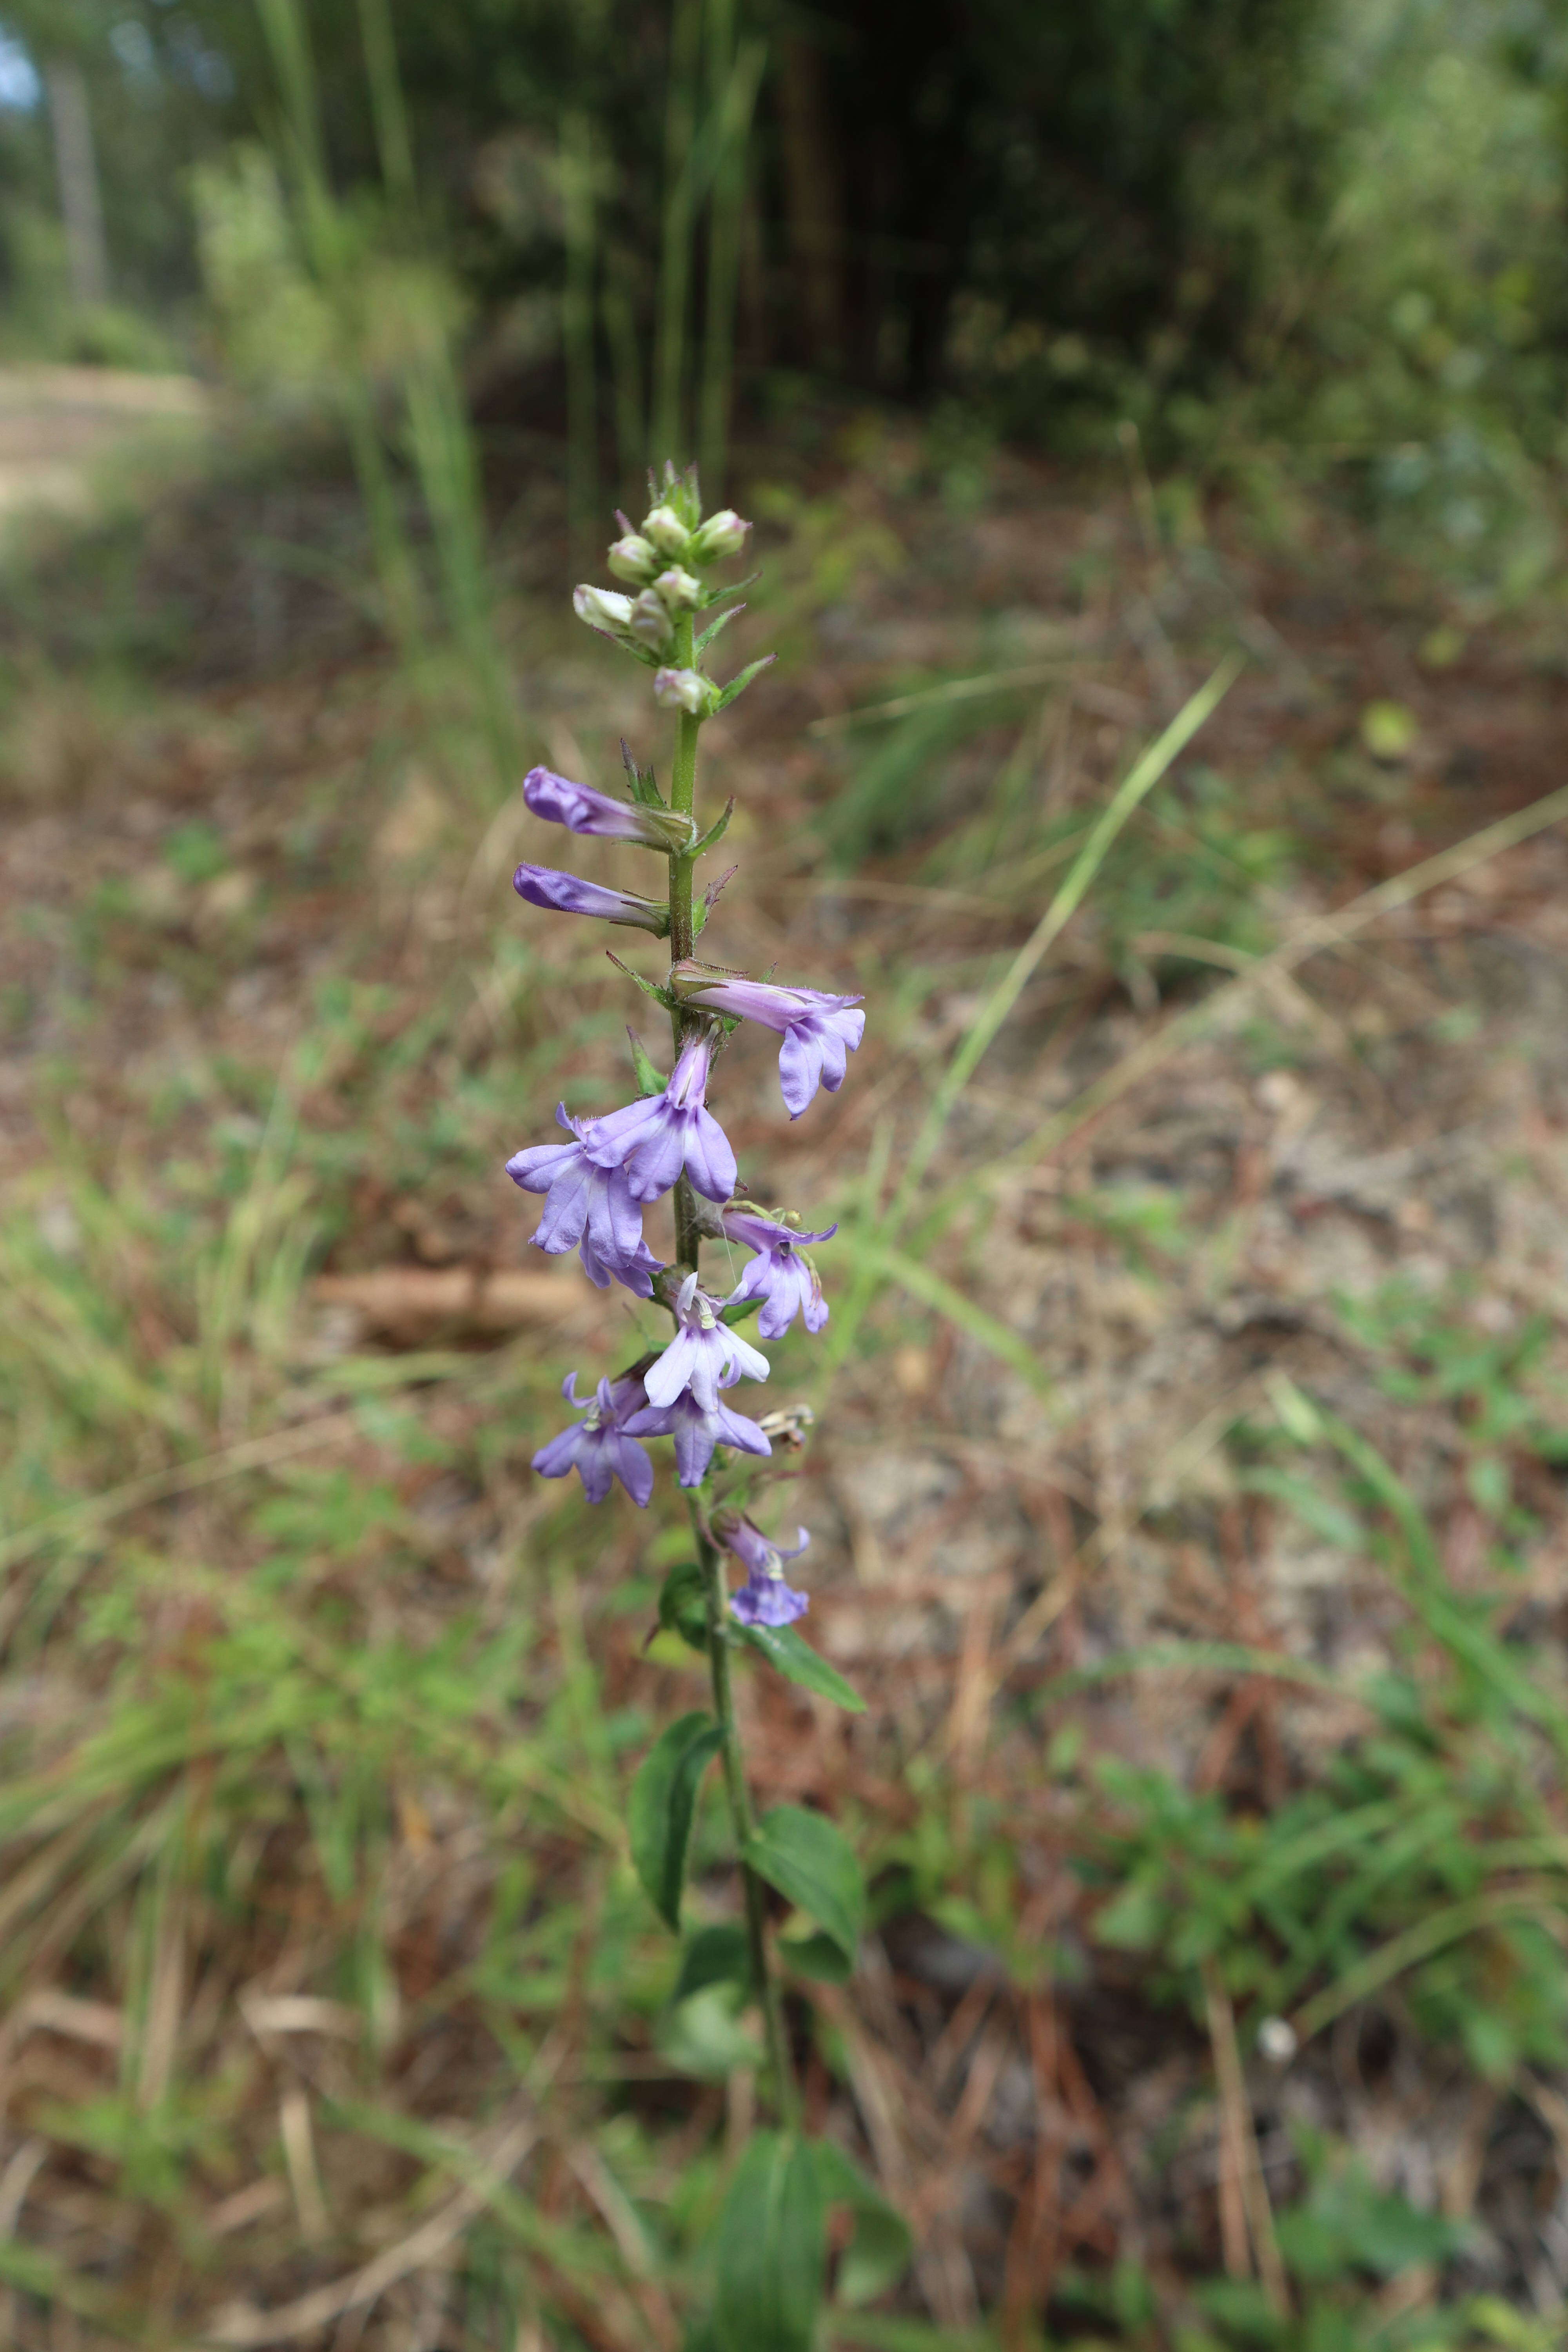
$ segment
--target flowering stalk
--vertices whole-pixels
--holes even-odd
[[[654,1484],[647,1442],[670,1438],[678,1483],[686,1492],[698,1559],[670,1572],[659,1601],[660,1623],[707,1654],[713,1712],[683,1716],[660,1737],[634,1782],[630,1822],[633,1861],[659,1912],[679,1933],[687,1847],[698,1782],[710,1758],[719,1756],[742,1880],[742,1930],[707,1928],[700,1981],[712,1984],[716,1948],[731,1955],[719,1977],[762,2011],[773,2105],[790,2136],[799,2113],[780,1976],[781,1958],[799,1974],[847,1972],[865,1909],[865,1887],[848,1843],[824,1815],[783,1804],[757,1820],[748,1785],[734,1695],[734,1660],[747,1652],[786,1677],[857,1711],[858,1696],[795,1630],[810,1601],[784,1580],[783,1562],[805,1548],[781,1549],[739,1507],[781,1448],[801,1444],[805,1409],[753,1421],[726,1401],[739,1381],[767,1380],[769,1361],[735,1327],[755,1310],[761,1338],[781,1338],[796,1317],[815,1335],[829,1318],[816,1268],[803,1245],[830,1239],[834,1225],[803,1232],[798,1215],[741,1200],[734,1152],[707,1102],[715,1060],[734,1027],[757,1023],[778,1034],[784,1098],[792,1119],[841,1084],[865,1024],[858,998],[763,982],[696,959],[695,949],[722,881],[695,897],[696,863],[724,829],[728,810],[703,833],[696,804],[700,727],[746,688],[761,662],[721,686],[706,675],[703,655],[729,613],[698,632],[698,620],[722,595],[704,576],[742,548],[750,527],[730,510],[702,519],[695,476],[668,467],[640,530],[623,518],[608,566],[633,593],[579,585],[573,599],[580,618],[654,672],[654,701],[675,719],[668,799],[626,751],[629,799],[535,769],[522,788],[529,810],[543,821],[668,858],[665,902],[531,864],[518,867],[516,888],[532,906],[668,938],[670,971],[651,992],[669,1009],[673,1065],[665,1079],[633,1039],[638,1097],[596,1117],[557,1116],[570,1140],[522,1149],[507,1164],[520,1188],[547,1195],[534,1243],[549,1253],[577,1249],[587,1275],[661,1304],[676,1326],[669,1341],[579,1399],[574,1374],[564,1391],[581,1417],[532,1457],[542,1476],[579,1475],[590,1502],[604,1501],[616,1484],[642,1507]],[[753,1255],[728,1299],[703,1286],[700,1260],[704,1235]],[[815,1919],[818,1933],[775,1947],[769,1927],[769,1886]],[[673,1255],[661,1263],[643,1229],[668,1195]],[[732,1592],[728,1561],[746,1571]]]

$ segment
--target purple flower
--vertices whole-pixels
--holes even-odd
[[[724,1202],[733,1191],[737,1172],[734,1153],[717,1121],[704,1106],[710,1052],[708,1037],[688,1040],[663,1093],[614,1111],[596,1122],[589,1150],[600,1165],[618,1165],[636,1202],[650,1202],[668,1192],[685,1170],[696,1190],[713,1202]]]
[[[684,1489],[698,1486],[706,1475],[716,1446],[722,1444],[757,1455],[771,1454],[770,1441],[759,1424],[717,1401],[711,1412],[703,1408],[687,1389],[668,1407],[642,1410],[626,1425],[626,1434],[637,1437],[672,1436],[679,1482]]]
[[[796,1232],[770,1217],[748,1212],[727,1212],[721,1219],[724,1234],[756,1253],[728,1303],[756,1297],[762,1303],[757,1328],[763,1339],[782,1339],[798,1311],[808,1333],[819,1333],[830,1316],[816,1267],[801,1245],[823,1242],[837,1232],[837,1224],[819,1232]]]
[[[769,1360],[721,1320],[721,1303],[700,1288],[695,1272],[684,1280],[677,1299],[679,1325],[676,1337],[644,1376],[648,1403],[657,1408],[668,1407],[687,1389],[706,1412],[717,1410],[719,1388],[731,1386],[742,1375],[760,1381],[768,1378]]]
[[[689,816],[664,808],[628,802],[563,777],[539,765],[527,774],[522,788],[525,803],[533,814],[548,821],[563,824],[574,833],[638,843],[669,853],[681,853],[696,837],[695,823]]]
[[[653,1465],[643,1447],[627,1432],[632,1416],[642,1417],[643,1383],[636,1374],[621,1376],[614,1382],[601,1377],[593,1400],[577,1400],[575,1371],[563,1384],[563,1393],[584,1417],[564,1430],[532,1456],[532,1468],[547,1478],[563,1477],[575,1466],[580,1475],[587,1499],[594,1504],[605,1501],[616,1477],[637,1507],[647,1507],[653,1488]]]
[[[668,932],[668,907],[631,893],[586,881],[570,873],[524,863],[515,870],[512,887],[529,903],[551,910],[596,917],[616,924],[641,928],[659,937]]]
[[[798,1557],[808,1546],[810,1538],[805,1528],[797,1528],[797,1543],[788,1549],[771,1542],[747,1517],[728,1511],[715,1517],[714,1532],[721,1543],[734,1553],[747,1570],[746,1581],[731,1598],[731,1612],[742,1624],[779,1627],[790,1624],[805,1614],[810,1605],[807,1594],[790,1589],[784,1578],[782,1561]]]
[[[694,996],[704,1010],[751,1020],[783,1033],[779,1067],[783,1096],[792,1118],[799,1117],[814,1097],[819,1083],[830,1092],[837,1092],[846,1073],[847,1051],[857,1050],[863,1034],[865,1015],[858,1009],[861,998],[707,973],[696,963],[683,961],[671,975],[680,988]]]
[[[606,1287],[611,1276],[641,1297],[652,1296],[651,1275],[659,1268],[642,1238],[642,1213],[619,1167],[606,1165],[591,1154],[600,1122],[572,1118],[560,1104],[556,1119],[575,1139],[568,1145],[534,1147],[520,1151],[506,1163],[507,1172],[521,1189],[547,1194],[546,1207],[532,1242],[549,1255],[561,1255],[579,1245],[584,1269],[598,1288]]]

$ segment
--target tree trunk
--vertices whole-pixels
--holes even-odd
[[[74,302],[84,307],[104,304],[109,297],[108,256],[87,88],[80,68],[68,60],[56,59],[47,66],[47,76],[61,209],[66,236],[70,289]]]

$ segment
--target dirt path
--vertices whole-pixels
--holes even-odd
[[[172,427],[190,428],[207,421],[211,394],[190,375],[148,375],[127,371],[77,367],[16,366],[0,369],[0,518],[39,508],[84,514],[93,507],[95,472],[107,457]]]

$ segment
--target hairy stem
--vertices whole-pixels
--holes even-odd
[[[740,1853],[749,1954],[753,1982],[763,2013],[776,2112],[782,2124],[793,2127],[799,2120],[799,2100],[786,2033],[781,1989],[770,1968],[765,1934],[764,1885],[744,1856],[754,1825],[734,1704],[730,1664],[728,1590],[721,1553],[704,1531],[693,1502],[692,1522],[704,1579],[709,1654],[715,1716],[722,1734],[721,1764],[733,1835]]]
[[[669,942],[672,963],[692,955],[694,940],[692,905],[693,857],[671,857],[669,867]],[[678,713],[676,744],[670,790],[670,806],[680,814],[694,815],[699,719],[685,712]],[[694,1271],[699,1265],[700,1238],[696,1205],[689,1181],[683,1173],[675,1189],[676,1255],[679,1265]],[[671,661],[675,667],[689,667],[693,659],[693,620],[688,614],[676,620]],[[678,1011],[671,1015],[677,1054],[693,1017]]]

